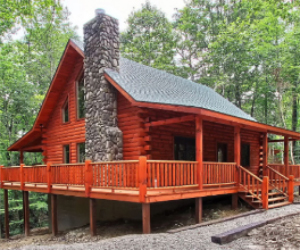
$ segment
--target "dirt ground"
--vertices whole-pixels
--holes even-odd
[[[298,214],[297,216],[284,218],[277,221],[272,224],[269,224],[263,227],[255,229],[248,233],[248,235],[239,239],[240,243],[241,241],[247,250],[248,248],[255,249],[300,249],[300,217]]]
[[[83,242],[95,242],[114,237],[132,234],[140,234],[142,231],[142,226],[141,222],[121,220],[123,221],[118,221],[106,223],[97,223],[97,231],[99,235],[92,237],[90,236],[89,227],[87,226],[66,232],[61,232],[58,236],[54,237],[50,234],[48,228],[31,229],[31,236],[25,237],[22,235],[12,236],[9,240],[1,239],[0,242],[0,249],[13,249],[32,244],[37,245],[68,244]],[[158,233],[165,232],[168,230],[184,226],[195,224],[194,213],[194,207],[190,206],[172,211],[156,216],[151,219],[151,228],[153,233]],[[203,214],[203,221],[207,221],[234,215],[251,210],[241,202],[239,210],[231,210],[231,198],[227,196],[223,198],[204,201]]]

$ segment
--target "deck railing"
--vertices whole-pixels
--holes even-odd
[[[38,166],[25,166],[23,167],[24,179],[24,183],[47,183],[47,166],[45,165],[42,165]]]
[[[51,165],[50,174],[51,172],[51,184],[55,184],[76,185],[85,185],[85,164],[83,163],[77,163],[75,164],[55,164]]]
[[[204,162],[203,165],[203,184],[230,184],[230,183],[234,184],[235,182],[236,163],[232,162],[233,163],[215,162]]]
[[[91,192],[98,192],[102,189],[109,189],[111,193],[116,190],[129,189],[139,192],[140,201],[144,202],[148,190],[170,189],[191,188],[199,189],[206,185],[210,185],[215,184],[219,186],[223,184],[235,184],[235,179],[236,163],[228,163],[206,162],[201,166],[195,161],[188,161],[148,160],[144,157],[140,157],[139,160],[96,162],[86,161],[85,163],[67,164],[52,164],[33,166],[1,167],[0,172],[0,181],[1,187],[14,185],[16,189],[27,190],[31,191],[36,190],[51,193],[54,189],[58,190],[81,191],[85,192],[85,196],[89,197]],[[197,171],[200,171],[203,166],[201,177]]]
[[[13,167],[2,168],[1,175],[1,177],[2,181],[9,182],[20,182],[20,166],[11,166]]]
[[[239,166],[239,183],[242,188],[250,194],[251,194],[253,199],[256,199],[261,202],[263,208],[267,209],[268,207],[268,177],[264,177],[263,181],[255,175],[253,173],[246,169],[241,166]]]
[[[299,181],[300,177],[300,165],[289,165],[289,175],[293,175],[296,180]]]
[[[133,160],[131,161],[115,161],[107,162],[91,163],[93,176],[92,174],[93,179],[92,184],[93,187],[113,187],[132,188],[136,188],[139,186],[138,177],[138,172],[139,160]]]
[[[198,184],[197,179],[197,167],[198,163],[194,161],[175,161],[153,160],[147,160],[147,168],[146,172],[147,178],[147,188],[156,188],[181,186],[192,185]]]

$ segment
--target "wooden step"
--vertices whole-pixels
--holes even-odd
[[[278,192],[271,192],[273,193],[268,193],[268,196],[283,195],[282,193]],[[247,198],[256,198],[256,196],[250,194],[248,195],[244,196]],[[259,198],[261,195],[262,194],[258,194]]]
[[[287,198],[285,197],[278,197],[269,199],[268,198],[268,202],[272,202],[277,201],[284,200]],[[254,201],[251,202],[255,203],[262,203],[262,201],[261,200],[258,200]]]
[[[280,207],[285,206],[291,204],[291,202],[287,201],[283,202],[274,204],[268,206],[269,209]]]

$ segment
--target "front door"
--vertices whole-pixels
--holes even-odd
[[[174,140],[174,159],[176,160],[180,160],[195,161],[195,138],[179,137],[175,137]]]

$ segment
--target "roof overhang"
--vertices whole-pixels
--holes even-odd
[[[166,110],[182,112],[194,114],[202,116],[206,120],[211,121],[233,126],[240,126],[238,127],[256,131],[278,135],[287,136],[293,139],[300,140],[300,133],[293,131],[261,123],[253,121],[248,120],[241,118],[228,115],[205,109],[201,108],[192,107],[184,106],[178,106],[165,104],[145,102],[136,101],[116,82],[107,74],[105,72],[105,78],[134,106],[148,108]]]
[[[31,130],[7,149],[9,151],[19,151],[38,152],[42,152],[42,131],[44,131],[53,110],[56,105],[57,101],[64,86],[72,72],[73,69],[78,60],[83,60],[84,56],[83,51],[71,40],[69,40],[66,46],[58,66],[45,97],[39,112],[37,116],[33,126]]]

